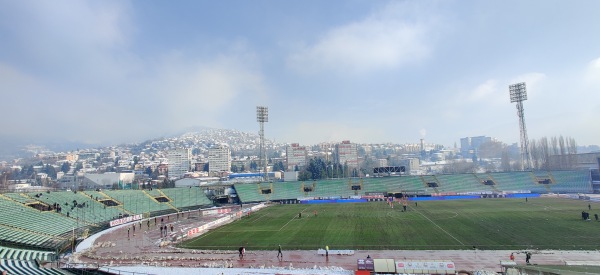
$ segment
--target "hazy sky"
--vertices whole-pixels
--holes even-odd
[[[325,141],[349,140],[362,143],[396,142],[417,142],[423,136],[427,142],[451,146],[462,137],[487,135],[512,144],[520,139],[515,105],[510,103],[507,85],[526,80],[529,100],[524,102],[526,122],[530,139],[562,135],[572,137],[581,145],[600,144],[600,1],[257,1],[26,1],[0,0],[0,89],[2,112],[0,140],[65,140],[89,143],[112,144],[144,140],[184,131],[197,126],[233,129],[257,133],[259,128],[255,115],[257,105],[268,105],[270,114],[265,136],[278,142],[296,142],[307,145]]]

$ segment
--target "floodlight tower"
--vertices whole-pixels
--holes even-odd
[[[529,145],[526,126],[524,116],[524,112],[523,101],[527,100],[526,83],[524,82],[509,85],[510,99],[512,103],[516,103],[517,112],[519,119],[520,132],[521,166],[521,170],[530,169],[532,168],[532,162],[531,155],[529,149]]]
[[[257,106],[256,111],[257,109],[257,122],[259,122],[260,126],[260,130],[259,134],[260,138],[260,158],[263,166],[264,176],[264,181],[268,181],[266,150],[264,135],[264,123],[269,121],[268,120],[268,107],[264,106]]]

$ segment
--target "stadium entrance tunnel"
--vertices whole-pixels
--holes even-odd
[[[170,199],[166,197],[162,196],[158,196],[160,197],[154,197],[155,200],[160,203],[170,202]]]
[[[30,203],[26,205],[40,211],[50,211],[52,210],[51,207],[43,203],[37,202],[33,202],[35,203]]]
[[[106,206],[109,207],[119,206],[121,204],[115,201],[116,200],[109,199],[105,199],[103,200],[98,201],[102,203]]]
[[[487,179],[488,180],[484,180],[483,179],[482,184],[489,186],[491,186],[495,185],[495,182],[493,180]]]

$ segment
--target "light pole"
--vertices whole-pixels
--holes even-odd
[[[512,103],[516,103],[517,112],[519,119],[520,132],[521,166],[521,170],[530,169],[532,168],[532,162],[531,155],[529,149],[529,145],[526,126],[524,116],[524,112],[523,101],[527,100],[526,82],[522,82],[510,85],[509,84],[510,99]]]
[[[269,121],[268,120],[268,107],[264,106],[258,106],[256,107],[257,113],[257,122],[259,122],[260,126],[260,130],[259,134],[260,138],[260,158],[262,162],[264,171],[264,181],[268,181],[267,167],[266,150],[264,135],[264,123]]]

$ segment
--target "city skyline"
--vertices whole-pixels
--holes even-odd
[[[477,2],[398,1],[384,2],[360,1],[303,2],[239,1],[213,3],[208,1],[168,3],[145,1],[54,1],[50,3],[35,1],[0,1],[0,84],[5,116],[1,123],[0,147],[21,140],[36,142],[58,140],[103,145],[136,142],[177,133],[196,127],[224,128],[256,133],[255,106],[268,106],[270,115],[265,127],[265,138],[283,143],[313,144],[346,140],[358,143],[397,143],[418,142],[420,138],[450,147],[464,137],[489,135],[509,144],[519,142],[519,129],[515,106],[510,103],[508,85],[523,81],[527,83],[528,98],[524,107],[530,139],[563,135],[572,137],[581,145],[597,145],[600,134],[594,123],[600,116],[597,92],[600,87],[600,38],[595,33],[600,20],[594,12],[600,9],[600,3],[592,1],[546,3],[542,1],[499,1]]]

